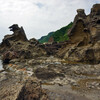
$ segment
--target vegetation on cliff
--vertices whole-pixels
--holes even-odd
[[[48,42],[49,38],[53,35],[54,32],[50,32],[50,34],[49,32],[47,36],[42,36],[39,40],[40,43],[43,43]]]
[[[60,42],[68,40],[68,34],[67,36],[68,31],[72,26],[73,23],[72,22],[67,25],[68,26],[63,27],[60,29],[54,32],[51,32],[46,36],[41,37],[39,40],[40,43],[44,43],[48,42],[51,37],[52,37],[54,42]]]

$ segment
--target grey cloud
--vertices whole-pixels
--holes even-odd
[[[80,8],[84,8],[87,15],[90,11],[90,7],[91,8],[93,4],[98,3],[100,3],[100,0],[0,0],[0,43],[3,37],[3,36],[9,33],[11,33],[8,29],[8,27],[12,24],[16,23],[20,25],[18,26],[23,26],[25,30],[26,34],[28,37],[29,38],[34,38],[32,37],[39,38],[44,35],[51,31],[54,31],[66,25],[72,21],[73,21],[74,18],[76,14],[76,9]]]

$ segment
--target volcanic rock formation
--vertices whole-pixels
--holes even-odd
[[[91,13],[88,15],[85,14],[84,9],[79,9],[77,10],[77,14],[74,20],[74,21],[73,25],[68,34],[69,35],[69,39],[70,43],[65,47],[64,48],[59,50],[58,55],[61,57],[63,57],[71,61],[77,62],[81,62],[96,63],[100,63],[100,4],[95,4],[91,10]]]
[[[40,47],[39,46],[39,42],[35,39],[34,38],[29,40],[27,38],[23,28],[21,26],[21,28],[17,26],[19,25],[15,24],[9,27],[11,32],[12,30],[13,32],[13,34],[11,35],[6,35],[3,40],[1,44],[0,45],[0,53],[3,54],[3,61],[6,62],[7,62],[12,59],[17,57],[19,59],[29,59],[33,57],[37,57],[43,55],[47,54],[46,53],[44,49]],[[15,54],[18,56],[12,57],[13,56],[11,52],[15,52],[13,54]]]

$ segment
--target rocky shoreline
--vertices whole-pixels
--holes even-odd
[[[21,66],[16,66],[13,64],[6,65],[5,67],[9,69],[6,70],[10,70],[6,73],[1,73],[0,76],[1,78],[0,83],[2,83],[2,85],[0,85],[2,87],[4,84],[6,82],[11,85],[11,81],[13,82],[16,78],[16,82],[22,82],[22,84],[28,80],[33,80],[33,84],[34,82],[34,81],[41,84],[41,86],[44,90],[48,97],[48,99],[52,100],[55,98],[63,98],[60,100],[66,100],[66,98],[69,98],[69,100],[94,100],[95,97],[95,100],[99,100],[100,79],[100,68],[99,70],[100,64],[95,65],[83,64],[74,64],[62,63],[62,61],[56,58],[49,59],[48,57],[43,59],[46,59],[41,61],[39,57],[38,59],[34,66],[34,62],[32,62],[33,64],[33,66],[26,69],[21,68]],[[30,71],[33,72],[30,74],[28,73],[29,69],[34,69]],[[59,94],[57,89],[57,88],[59,88]],[[43,62],[41,64],[40,66],[40,62]],[[7,80],[9,79],[10,81],[8,82]],[[92,94],[94,93],[94,90],[96,94]],[[0,100],[4,100],[6,99],[2,99]],[[4,87],[6,88],[5,85]],[[15,100],[17,99],[12,99]],[[2,89],[4,89],[3,87]],[[21,100],[20,98],[19,100]],[[31,100],[30,98],[29,100]],[[9,91],[10,93],[10,90]],[[62,91],[64,92],[61,92]],[[93,96],[90,96],[91,95]],[[82,96],[84,97],[81,97]],[[70,98],[71,97],[73,98]]]
[[[61,44],[61,43],[44,44],[40,44],[37,40],[33,38],[29,40],[27,38],[24,31],[23,27],[20,27],[16,24],[13,25],[9,27],[12,32],[13,30],[13,35],[6,35],[0,45],[0,55],[2,55],[2,60],[4,64],[3,66],[5,71],[0,71],[0,100],[100,100],[100,37],[100,31],[99,33],[100,25],[100,21],[99,23],[100,17],[100,4],[95,4],[91,10],[91,12],[88,16],[86,15],[85,14],[84,10],[82,9],[77,10],[77,15],[76,15],[72,29],[69,32],[69,41],[67,41]],[[52,47],[55,47],[55,50],[53,51]]]

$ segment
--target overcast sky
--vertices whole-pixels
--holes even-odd
[[[11,34],[12,32],[9,31],[8,27],[12,25],[13,24],[18,24],[19,26],[23,26],[25,31],[28,38],[29,39],[34,37],[34,38],[38,39],[42,36],[47,34],[52,31],[54,31],[64,26],[65,26],[71,22],[74,18],[76,14],[76,10],[80,8],[86,9],[85,10],[86,14],[88,14],[90,13],[90,9],[94,3],[100,3],[100,0],[0,0],[0,43],[6,33],[7,34]]]

